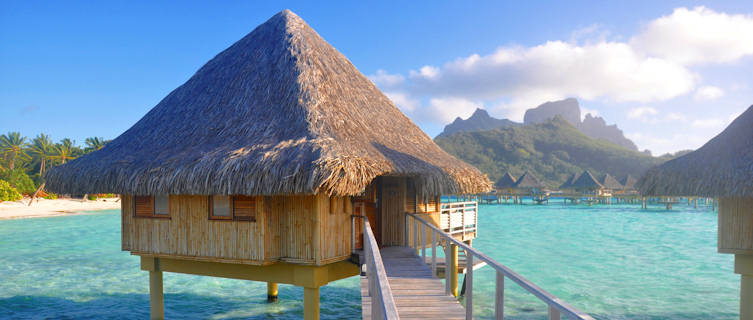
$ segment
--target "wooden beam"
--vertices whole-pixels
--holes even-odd
[[[322,266],[301,265],[281,262],[265,266],[198,261],[166,258],[154,258],[146,256],[141,256],[141,269],[147,271],[161,271],[236,279],[290,284],[305,287],[319,287],[333,281],[361,274],[358,266],[345,260]],[[154,260],[159,260],[158,267]]]
[[[159,320],[164,319],[164,311],[163,288],[163,282],[162,271],[158,270],[149,271],[149,279],[150,301],[150,319],[157,319]],[[158,261],[155,262],[158,264]]]
[[[319,302],[320,297],[319,293],[319,289],[317,286],[316,288],[304,287],[304,320],[319,320]]]
[[[278,283],[272,282],[267,282],[267,301],[270,302],[274,302],[278,300]]]

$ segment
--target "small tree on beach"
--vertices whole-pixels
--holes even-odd
[[[86,138],[85,142],[87,146],[85,150],[87,153],[99,150],[105,146],[109,141],[110,140],[104,140],[104,138],[100,137],[88,137],[90,138]]]
[[[45,170],[49,160],[53,159],[55,155],[54,149],[55,147],[51,140],[49,136],[48,136],[43,133],[41,133],[33,140],[30,148],[30,152],[37,157],[40,162],[39,167],[38,175],[42,176]]]
[[[19,132],[10,132],[0,136],[0,150],[9,161],[9,169],[12,170],[15,168],[15,162],[20,158],[24,158],[29,157],[25,150],[28,146],[28,142],[26,142],[27,137],[22,137]]]

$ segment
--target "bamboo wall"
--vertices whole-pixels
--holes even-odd
[[[721,253],[746,254],[753,254],[753,198],[721,198],[719,202],[718,217],[718,251]]]
[[[170,218],[135,218],[133,211],[133,197],[125,194],[122,199],[122,249],[133,253],[172,256],[178,256],[182,258],[236,263],[261,264],[283,261],[304,264],[324,264],[348,259],[350,252],[350,217],[352,210],[350,198],[341,197],[330,199],[327,195],[257,197],[256,221],[208,220],[208,196],[170,196]]]

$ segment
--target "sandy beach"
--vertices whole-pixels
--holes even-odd
[[[57,199],[53,200],[43,199],[35,199],[31,206],[29,206],[29,198],[25,198],[19,201],[8,201],[0,203],[0,220],[5,219],[34,218],[75,214],[87,211],[114,209],[120,209],[120,204],[119,198],[112,198],[84,201],[81,199]]]

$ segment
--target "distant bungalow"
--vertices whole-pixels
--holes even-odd
[[[316,319],[319,315],[319,288],[329,282],[359,274],[359,267],[349,261],[358,230],[351,229],[351,216],[368,216],[380,247],[404,244],[406,213],[438,212],[440,195],[487,192],[491,187],[489,179],[475,168],[445,153],[340,53],[290,10],[279,13],[205,64],[185,83],[173,91],[128,130],[100,150],[50,170],[46,177],[49,191],[63,193],[117,193],[122,195],[122,250],[141,257],[141,269],[149,272],[151,318],[163,318],[162,271],[174,272],[268,282],[270,299],[277,295],[277,282],[304,287],[304,319]]]
[[[570,186],[570,188],[585,195],[592,196],[600,196],[605,188],[588,170],[584,170],[578,177]]]
[[[516,183],[517,179],[508,172],[506,172],[498,181],[494,184],[495,189],[502,192],[511,193]]]
[[[753,106],[751,106],[728,126],[725,130],[697,150],[651,169],[639,180],[638,185],[642,194],[652,196],[698,196],[719,198],[718,223],[718,253],[735,254],[734,272],[741,275],[740,296],[740,319],[753,320]]]
[[[621,181],[620,179],[620,184],[623,186],[621,190],[626,193],[627,192],[635,191],[635,186],[637,182],[637,179],[628,174]]]
[[[572,184],[579,178],[579,174],[572,174],[559,188],[559,189],[564,190],[568,190],[573,189]]]
[[[522,194],[527,194],[532,195],[539,194],[543,193],[545,186],[537,177],[527,170],[522,176],[518,178],[513,186],[516,191]]]

